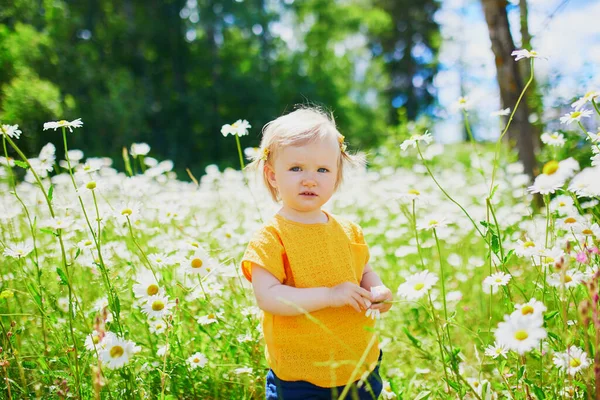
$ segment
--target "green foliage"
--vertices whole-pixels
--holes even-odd
[[[60,149],[60,140],[52,131],[41,132],[43,121],[83,118],[85,134],[74,136],[73,147],[85,148],[87,156],[117,156],[123,147],[142,140],[152,147],[152,157],[175,160],[181,176],[187,166],[198,176],[198,169],[212,163],[237,167],[238,161],[229,141],[220,135],[221,126],[241,118],[248,119],[252,125],[251,134],[241,139],[243,147],[258,145],[260,128],[267,122],[301,104],[312,103],[325,106],[333,111],[340,129],[355,149],[375,146],[385,137],[388,116],[396,110],[380,94],[391,84],[389,63],[379,55],[373,56],[373,44],[382,37],[394,39],[397,20],[410,21],[414,14],[424,15],[420,3],[409,7],[414,13],[394,13],[375,0],[355,0],[341,3],[322,0],[297,0],[292,5],[267,3],[263,0],[240,2],[228,0],[219,2],[149,1],[133,0],[125,3],[106,0],[95,2],[69,2],[61,0],[44,0],[41,4],[28,0],[17,0],[0,10],[0,117],[3,122],[21,125],[25,150],[32,150],[51,140]],[[433,37],[430,33],[422,33],[423,38]],[[416,73],[424,66],[416,66]]]

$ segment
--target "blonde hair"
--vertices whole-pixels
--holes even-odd
[[[263,180],[273,200],[277,203],[280,199],[276,188],[272,187],[268,180],[265,167],[268,165],[273,166],[272,162],[282,148],[289,146],[295,146],[307,144],[319,139],[323,139],[329,135],[334,135],[340,144],[340,156],[338,160],[338,172],[334,190],[338,189],[343,180],[344,165],[364,166],[366,163],[365,156],[347,153],[344,137],[338,130],[332,113],[327,113],[320,108],[304,106],[296,110],[267,123],[262,129],[262,138],[259,149],[252,161],[246,168],[257,170],[262,166],[262,172]]]

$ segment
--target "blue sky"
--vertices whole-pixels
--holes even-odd
[[[436,80],[441,108],[438,114],[442,119],[432,131],[440,142],[450,142],[460,139],[462,132],[461,116],[454,106],[460,94],[461,71],[465,93],[472,105],[471,116],[475,121],[475,134],[481,138],[492,139],[497,137],[500,124],[498,118],[488,115],[501,107],[495,78],[496,72],[488,32],[480,2],[475,0],[444,0],[440,11],[435,18],[440,23],[444,40],[440,54],[442,69]],[[540,117],[544,122],[556,121],[566,109],[558,107],[569,106],[573,98],[581,96],[590,90],[600,89],[600,6],[600,1],[580,0],[529,0],[529,22],[533,48],[549,59],[536,61],[535,74],[540,83],[549,83],[549,87],[543,92],[546,110],[543,116],[531,116],[532,120]],[[509,17],[516,48],[520,48],[518,1],[514,1]],[[559,10],[551,19],[550,15],[562,4]]]

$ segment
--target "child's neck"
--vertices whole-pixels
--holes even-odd
[[[328,222],[328,217],[320,208],[312,211],[300,211],[284,206],[277,212],[282,216],[287,219],[297,222],[307,224],[324,223]]]

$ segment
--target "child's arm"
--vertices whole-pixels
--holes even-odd
[[[383,285],[383,284],[377,273],[371,269],[370,265],[367,263],[364,268],[360,285],[363,288],[370,291],[371,287]]]
[[[277,278],[267,271],[256,264],[252,264],[252,284],[259,308],[274,315],[293,316],[305,314],[302,310],[309,312],[314,312],[329,307],[338,307],[349,305],[355,308],[357,312],[367,308],[363,298],[371,300],[370,292],[352,283],[346,282],[331,288],[326,287],[306,288],[297,288],[281,284]]]

